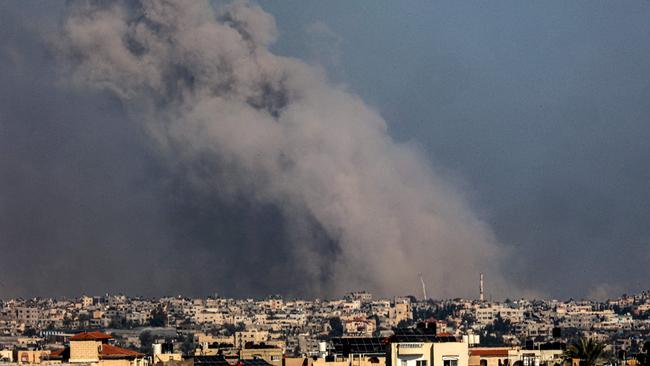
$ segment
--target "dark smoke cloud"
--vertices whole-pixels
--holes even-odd
[[[388,131],[402,141],[417,136],[436,161],[467,179],[465,185],[507,252],[504,273],[513,282],[551,296],[612,296],[645,288],[650,277],[649,221],[649,116],[648,1],[571,3],[561,1],[481,3],[446,1],[402,7],[390,2],[297,2],[263,3],[277,17],[281,34],[273,49],[324,65],[333,79],[347,82],[389,120]],[[0,3],[0,249],[0,295],[70,294],[124,291],[148,294],[181,292],[203,294],[215,291],[237,295],[262,295],[274,292],[303,295],[331,292],[337,259],[344,255],[338,239],[302,208],[293,213],[277,202],[258,199],[254,182],[265,178],[259,174],[252,179],[236,160],[215,159],[214,150],[182,157],[173,153],[185,145],[176,141],[155,138],[142,117],[152,115],[112,92],[71,88],[65,77],[74,64],[68,59],[52,62],[62,44],[55,39],[68,13],[84,15],[78,3],[20,1]],[[296,97],[262,82],[245,104],[280,119]],[[153,109],[165,107],[174,112],[185,88],[193,83],[193,71],[180,63],[164,86],[166,94],[147,94]],[[313,271],[305,256],[295,265],[295,243],[308,242],[314,256],[324,258]],[[220,12],[220,22],[238,30],[247,43],[254,42],[254,31],[246,35],[242,20]],[[404,273],[404,292],[416,292],[417,277]],[[142,54],[146,49],[133,42],[126,45],[130,53]],[[454,296],[476,289],[453,286],[450,291]],[[134,15],[142,8],[134,1],[126,13]],[[472,287],[476,276],[458,280]],[[488,291],[493,294],[492,276],[487,276]],[[293,160],[283,157],[283,165],[290,166]],[[514,288],[503,294],[516,297]],[[435,282],[446,280],[436,272]]]
[[[487,271],[495,284],[499,282],[500,256],[490,230],[471,212],[460,193],[431,168],[415,145],[394,143],[382,118],[354,95],[326,81],[320,71],[295,59],[276,56],[267,49],[277,37],[273,18],[256,6],[241,1],[213,10],[207,2],[151,1],[116,3],[70,2],[55,36],[30,31],[11,19],[3,24],[2,83],[2,129],[0,241],[4,250],[2,276],[7,294],[48,294],[113,291],[153,294],[176,292],[260,295],[276,292],[299,295],[327,295],[364,287],[384,295],[417,291],[417,272],[422,272],[434,296],[453,296],[473,294],[478,271]]]
[[[312,36],[293,29],[310,29],[312,23],[322,22],[342,37],[340,67],[352,88],[380,110],[390,123],[391,134],[401,140],[415,137],[427,147],[432,158],[466,178],[474,200],[492,226],[499,241],[513,250],[506,263],[508,278],[548,295],[564,298],[595,295],[614,296],[646,289],[650,280],[650,204],[650,162],[650,21],[650,2],[644,0],[580,2],[550,0],[541,2],[503,1],[496,2],[464,1],[419,2],[406,8],[390,1],[332,1],[321,3],[290,1],[264,4],[278,19],[282,36],[277,49],[303,59],[311,55]]]
[[[216,291],[243,296],[262,296],[271,291],[298,294],[307,289],[286,262],[286,238],[281,217],[274,207],[250,204],[233,198],[225,202],[212,194],[202,195],[187,187],[187,178],[182,170],[171,170],[156,154],[142,130],[125,115],[120,101],[105,93],[91,95],[68,88],[60,81],[60,65],[51,62],[55,56],[49,34],[57,29],[44,18],[48,28],[31,27],[22,17],[20,11],[5,4],[0,14],[0,69],[0,192],[0,245],[4,254],[0,256],[0,292],[1,296],[76,295],[83,293],[123,292],[148,295],[184,293],[205,294]],[[193,173],[212,169],[209,162],[197,160],[193,164]],[[274,251],[265,251],[266,245],[273,245]]]

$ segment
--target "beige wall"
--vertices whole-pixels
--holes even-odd
[[[50,353],[50,350],[21,350],[17,351],[16,358],[16,362],[19,364],[39,364],[46,360]]]
[[[87,340],[85,341],[70,341],[70,358],[69,362],[73,363],[86,362],[99,362],[99,348],[101,345],[101,341]]]
[[[261,358],[269,363],[274,366],[282,366],[283,354],[282,349],[278,348],[262,348],[258,349],[252,348],[247,349],[240,349],[240,359],[246,359]]]
[[[178,353],[169,353],[165,354],[158,354],[153,356],[153,362],[154,364],[159,363],[166,363],[170,361],[181,361],[182,359],[182,354]]]
[[[134,360],[124,359],[103,359],[98,362],[96,366],[148,366],[148,361],[143,358],[135,358]]]
[[[312,364],[316,362],[312,358],[296,357],[286,357],[288,358],[284,358],[284,366],[303,366],[304,363],[306,366],[312,366]],[[307,362],[305,363],[305,359]]]
[[[532,362],[536,364],[547,364],[552,365],[556,363],[562,363],[563,359],[563,350],[531,350],[515,349],[511,349],[508,353],[509,362],[511,366],[518,360],[524,361],[527,357]]]
[[[0,351],[0,358],[4,358],[8,360],[9,362],[13,362],[14,358],[13,355],[13,351],[9,349],[5,349]]]
[[[427,366],[447,366],[445,360],[455,360],[455,365],[460,366],[469,366],[468,344],[464,342],[443,342],[439,343],[421,342],[405,342],[401,343],[391,343],[391,366],[417,366],[423,362]]]
[[[347,358],[340,358],[335,361],[330,362],[326,362],[325,359],[321,358],[314,360],[311,366],[386,366],[386,357],[354,356],[351,356]],[[370,362],[371,359],[376,359],[380,362]]]
[[[269,333],[266,331],[243,331],[239,332],[236,332],[234,336],[235,346],[242,349],[247,342],[252,342],[257,344],[265,342],[269,339]]]
[[[444,366],[445,362],[443,361],[446,359],[453,358],[457,358],[457,366],[468,366],[469,360],[468,348],[468,344],[463,342],[449,342],[445,343],[433,343],[433,366]]]
[[[99,366],[130,366],[132,365],[132,361],[127,359],[104,359],[99,362]]]
[[[508,356],[482,356],[477,355],[469,357],[469,366],[481,366],[481,362],[482,360],[487,362],[487,366],[506,366],[507,362],[509,365]]]
[[[318,359],[313,361],[313,362],[312,366],[349,366],[349,361],[338,361],[326,362],[324,358],[320,358]]]

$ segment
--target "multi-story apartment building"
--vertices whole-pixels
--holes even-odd
[[[394,366],[468,366],[469,358],[468,343],[462,341],[454,337],[428,336],[420,335],[422,336],[397,336],[395,340],[390,343],[390,361],[389,365]]]

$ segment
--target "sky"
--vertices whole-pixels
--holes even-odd
[[[293,296],[330,296],[365,286],[382,294],[418,290],[417,271],[424,273],[433,297],[473,296],[477,289],[478,272],[486,272],[487,293],[501,298],[523,296],[604,298],[646,289],[650,279],[650,70],[650,1],[459,2],[455,1],[395,3],[386,1],[289,1],[260,3],[263,13],[231,10],[233,29],[251,38],[269,63],[279,63],[291,85],[270,97],[289,101],[248,103],[273,115],[278,102],[280,125],[296,123],[284,105],[301,107],[309,112],[296,122],[311,126],[277,133],[286,137],[262,151],[272,155],[303,148],[313,133],[333,136],[315,140],[325,148],[317,151],[314,169],[293,173],[250,164],[246,137],[256,129],[222,129],[206,138],[185,130],[199,119],[226,120],[233,106],[215,107],[152,91],[157,85],[150,80],[133,82],[143,72],[122,76],[129,68],[118,63],[98,64],[92,54],[111,51],[102,45],[94,49],[69,26],[82,9],[75,3],[37,1],[0,4],[0,206],[0,296],[73,295],[84,293],[124,292],[143,295],[220,293],[231,296],[261,296],[277,293]],[[323,191],[340,200],[335,173],[352,157],[342,138],[352,136],[362,157],[353,177],[363,192],[351,199],[367,221],[332,215]],[[292,92],[321,99],[334,118],[307,119],[321,109],[292,96]],[[403,240],[382,244],[383,219],[397,226]],[[264,147],[272,132],[264,124],[256,142]],[[179,119],[180,134],[157,122]],[[167,51],[185,61],[186,54],[174,46]],[[376,191],[386,195],[386,204],[365,191]],[[170,149],[158,137],[173,144],[197,146]],[[155,59],[152,64],[166,70],[167,60]],[[268,79],[275,71],[261,67],[260,75]],[[298,154],[287,159],[300,166],[304,159]],[[345,199],[342,212],[356,213]],[[414,274],[403,268],[417,260]],[[374,124],[385,125],[386,132],[375,132]],[[435,230],[421,228],[431,219]],[[365,167],[383,163],[377,171]],[[229,4],[213,3],[217,10]],[[277,30],[267,24],[270,15]]]

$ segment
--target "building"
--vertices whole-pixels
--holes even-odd
[[[390,316],[393,321],[394,325],[398,325],[400,322],[405,321],[412,320],[413,316],[410,304],[408,301],[404,300],[396,301],[396,302],[393,308],[391,308]]]
[[[558,365],[563,363],[563,350],[559,347],[550,347],[557,346],[553,344],[539,345],[537,349],[498,347],[483,347],[471,348],[469,351],[469,366],[551,366]]]
[[[70,363],[87,364],[93,366],[148,366],[148,362],[143,354],[131,350],[118,347],[107,342],[113,338],[109,335],[101,332],[82,332],[71,337],[68,348],[61,353],[63,356],[61,361]]]
[[[173,349],[173,343],[154,343],[152,346],[153,351],[152,356],[152,364],[166,363],[170,363],[170,361],[183,361],[182,353],[175,353]]]
[[[469,349],[469,366],[509,366],[509,348],[503,347],[482,347],[480,348],[473,348]]]
[[[45,363],[49,358],[51,350],[17,350],[15,359],[18,364],[38,364]]]
[[[435,335],[435,327],[432,329],[396,329],[396,334],[390,338],[390,366],[469,366],[469,360],[468,343],[450,335]]]
[[[41,311],[37,308],[33,307],[17,307],[15,311],[16,311],[16,318],[18,322],[24,324],[28,326],[36,326],[39,321]]]
[[[311,366],[386,366],[386,353],[388,348],[388,344],[386,338],[374,337],[344,337],[332,339],[331,355],[313,360]],[[324,347],[321,351],[325,352]]]
[[[239,357],[240,360],[244,360],[261,359],[273,366],[282,366],[283,354],[283,350],[280,348],[274,346],[262,344],[248,344],[240,350]]]
[[[235,333],[234,338],[234,346],[237,348],[244,348],[248,343],[259,344],[266,342],[269,338],[269,332],[263,331],[252,330],[250,331],[239,331]]]
[[[372,336],[375,329],[375,321],[358,317],[345,321],[344,326],[344,331],[346,336],[363,336],[368,337]]]

